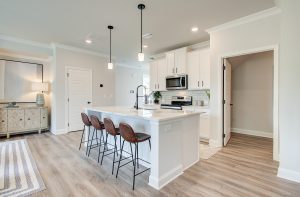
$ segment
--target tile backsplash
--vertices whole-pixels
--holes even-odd
[[[192,96],[193,100],[193,105],[200,105],[200,101],[204,101],[204,105],[209,105],[209,99],[205,91],[203,90],[192,91],[188,90],[173,90],[171,91],[165,91],[161,92],[162,97],[160,102],[163,103],[170,104],[172,96]]]

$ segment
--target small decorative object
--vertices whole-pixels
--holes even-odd
[[[205,92],[209,100],[210,100],[210,90],[205,90]]]
[[[33,82],[35,83],[32,83],[32,90],[37,92],[41,92],[37,94],[36,98],[36,102],[37,106],[42,107],[44,106],[45,102],[44,96],[43,92],[48,91],[48,83],[37,82]]]
[[[157,91],[153,93],[154,101],[155,104],[159,104],[159,99],[162,97],[160,92],[158,91]]]

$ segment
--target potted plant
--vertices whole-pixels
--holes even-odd
[[[159,91],[155,91],[153,94],[154,99],[154,103],[157,104],[159,104],[159,99],[162,97],[160,92]]]

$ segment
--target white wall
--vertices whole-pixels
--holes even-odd
[[[281,177],[300,182],[300,108],[300,63],[299,59],[300,43],[299,37],[300,33],[299,19],[300,17],[300,0],[281,0],[279,5],[282,10],[281,21],[280,51],[280,82],[279,86],[280,90],[279,95],[279,112],[280,110],[279,118],[280,140],[280,165],[278,175]]]
[[[211,113],[211,129],[210,144],[214,146],[222,146],[222,71],[222,65],[221,58],[222,56],[227,57],[239,53],[243,51],[247,51],[255,48],[259,48],[272,45],[275,45],[279,43],[279,14],[275,14],[261,19],[231,27],[223,30],[212,32],[210,33],[211,61],[211,99],[210,103]]]
[[[142,69],[117,66],[115,68],[115,105],[118,106],[128,106],[133,107],[135,103],[136,97],[135,99],[136,94],[136,90],[137,86],[143,84],[143,71]],[[131,90],[135,92],[131,93],[130,92]]]
[[[0,102],[3,101],[4,97],[4,87],[5,71],[5,62],[4,60],[0,60]]]
[[[101,57],[93,54],[72,50],[55,47],[55,58],[53,71],[53,78],[52,113],[53,118],[52,121],[52,132],[56,134],[65,133],[66,131],[66,119],[65,121],[66,113],[66,91],[65,87],[66,73],[66,67],[88,68],[92,69],[93,75],[93,84],[92,91],[93,97],[92,106],[98,106],[113,105],[115,101],[115,70],[107,70],[107,58]],[[100,83],[104,85],[103,89],[100,87]]]
[[[228,58],[232,65],[232,86],[231,90],[232,94],[232,125],[231,127],[235,129],[244,130],[246,135],[248,131],[253,131],[258,134],[260,133],[264,136],[273,136],[273,67],[274,63],[273,51],[266,52],[258,53],[240,57]],[[236,58],[246,58],[241,61],[243,62],[236,61]]]

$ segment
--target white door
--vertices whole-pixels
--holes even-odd
[[[166,59],[164,58],[157,61],[157,85],[158,85],[157,89],[160,91],[165,91],[166,89],[166,82],[167,70]]]
[[[71,68],[67,70],[67,83],[68,105],[68,131],[75,131],[80,130],[83,128],[83,124],[81,118],[81,112],[84,112],[84,108],[91,106],[92,106],[92,71],[90,70],[85,70],[79,69]]]
[[[226,146],[231,136],[231,65],[225,58],[224,60],[224,64],[225,68],[224,73],[224,98],[225,102],[224,107],[224,135],[225,133],[224,142],[224,146]]]
[[[191,51],[193,52],[189,52],[187,56],[188,76],[188,89],[191,90],[196,90],[200,89],[200,83],[199,78],[200,74],[199,67],[199,51]]]
[[[154,91],[155,90],[157,89],[157,61],[154,61],[150,62],[150,69],[149,67],[150,71],[150,90]]]

